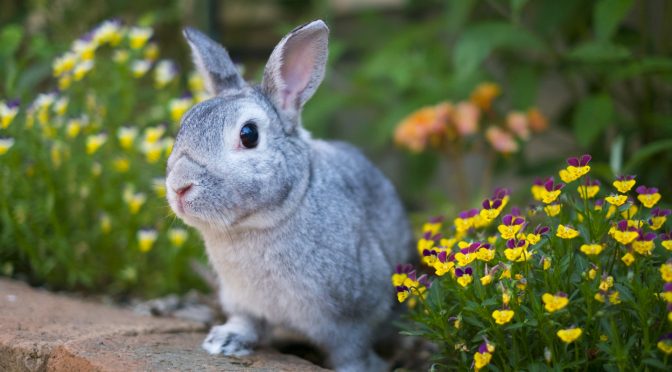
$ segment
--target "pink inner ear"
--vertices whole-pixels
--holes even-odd
[[[313,43],[313,39],[312,35],[305,35],[292,38],[287,41],[283,55],[283,60],[281,69],[281,73],[285,86],[283,92],[284,96],[283,105],[286,109],[289,104],[298,107],[299,103],[297,99],[310,82],[311,77],[314,71],[316,60],[316,47]]]

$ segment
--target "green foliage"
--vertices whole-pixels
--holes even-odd
[[[10,101],[0,101],[1,139],[0,154],[0,269],[2,274],[26,278],[31,282],[57,289],[83,290],[118,295],[131,293],[148,296],[203,286],[190,270],[189,261],[203,256],[199,239],[175,218],[165,200],[164,171],[180,116],[196,100],[203,99],[202,85],[194,76],[189,79],[190,89],[195,98],[181,97],[187,77],[177,75],[177,68],[172,61],[158,59],[158,45],[147,41],[153,32],[152,28],[122,27],[113,22],[107,22],[94,30],[90,37],[76,40],[70,49],[53,61],[53,73],[61,90],[57,93],[42,93],[31,97],[32,103],[23,103],[17,107]],[[15,63],[20,30],[10,26],[0,32],[2,40],[14,40],[2,54],[4,63]],[[45,91],[53,92],[53,82]]]

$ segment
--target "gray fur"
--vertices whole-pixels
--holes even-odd
[[[293,116],[268,86],[256,87],[245,85],[236,91],[226,89],[216,97],[196,105],[185,115],[167,166],[167,199],[178,216],[201,232],[211,264],[217,272],[220,284],[220,299],[224,310],[229,316],[227,323],[213,328],[203,345],[209,352],[243,356],[255,344],[262,341],[266,325],[280,325],[297,331],[328,353],[330,364],[340,371],[368,371],[385,370],[385,364],[372,350],[372,342],[379,327],[389,318],[395,297],[389,280],[395,265],[408,260],[412,237],[405,213],[392,184],[356,148],[344,143],[315,140],[301,127],[298,113],[321,81],[326,61],[326,38],[323,45],[314,42],[300,43],[301,47],[316,48],[311,75],[304,87],[295,87],[297,100]],[[283,53],[282,47],[294,37],[323,37],[321,20],[293,30],[272,53]],[[259,128],[259,145],[253,149],[240,148],[240,127],[253,120]],[[265,78],[280,70],[271,57],[266,69]],[[176,190],[193,183],[180,205]]]

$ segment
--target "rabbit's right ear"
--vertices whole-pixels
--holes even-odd
[[[194,63],[199,73],[204,80],[204,84],[208,93],[214,96],[224,91],[242,89],[246,84],[235,65],[231,60],[226,50],[220,45],[198,30],[191,28],[185,28],[183,33],[192,51]]]

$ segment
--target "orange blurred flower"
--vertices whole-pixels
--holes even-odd
[[[530,134],[528,122],[528,118],[526,114],[518,111],[512,111],[507,114],[506,118],[506,122],[508,129],[512,131],[516,135],[523,140],[526,141],[530,138]]]
[[[483,110],[487,111],[491,109],[492,102],[501,92],[501,88],[495,83],[486,82],[478,85],[473,91],[470,97],[470,101],[476,105]]]
[[[487,129],[486,134],[487,139],[496,151],[506,154],[512,153],[518,151],[518,144],[515,140],[512,134],[496,126],[492,126]]]
[[[452,103],[445,102],[434,106],[426,106],[416,111],[404,119],[397,127],[394,135],[395,143],[409,149],[414,152],[418,152],[422,151],[429,145],[438,146],[447,133],[449,117],[453,110]]]
[[[545,131],[548,127],[548,122],[546,117],[536,108],[532,108],[527,111],[527,117],[530,127],[533,132],[537,133]]]
[[[453,122],[457,131],[462,136],[472,135],[478,131],[478,124],[480,116],[480,111],[478,106],[471,102],[467,102],[463,101],[458,103],[453,114]]]

